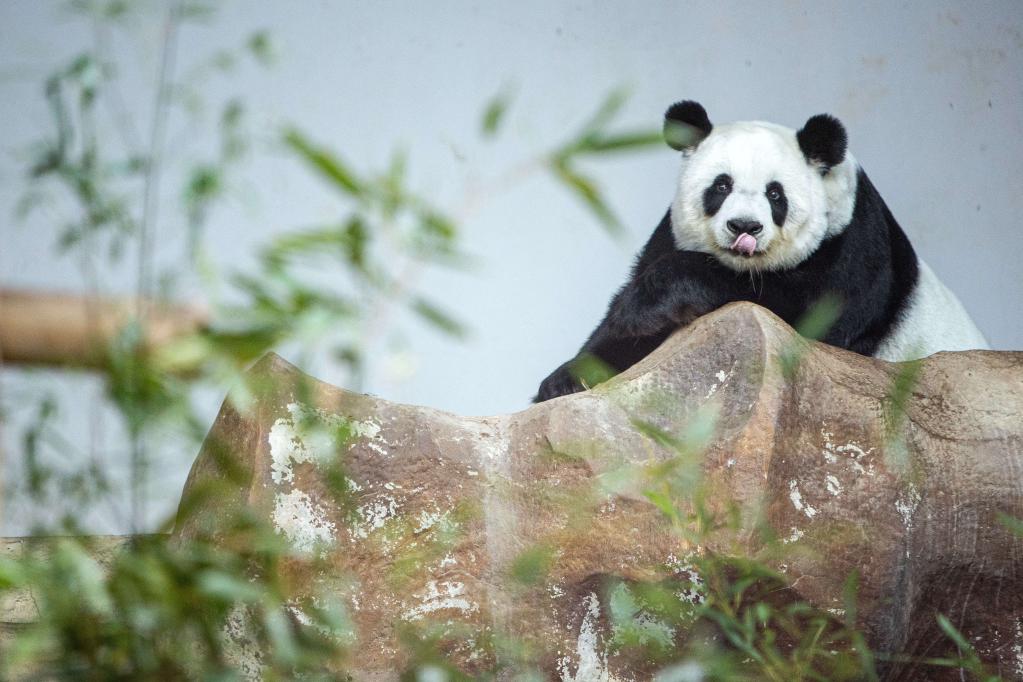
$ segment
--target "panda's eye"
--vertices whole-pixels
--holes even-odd
[[[780,192],[776,189],[772,189],[767,192],[767,196],[770,201],[778,201],[781,197]]]
[[[726,197],[732,192],[733,186],[732,178],[727,173],[721,173],[714,178],[705,191],[706,194],[718,196],[718,205],[723,202]]]

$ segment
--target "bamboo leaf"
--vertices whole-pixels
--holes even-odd
[[[583,136],[591,134],[604,128],[617,114],[621,109],[628,97],[627,91],[623,88],[619,88],[611,91],[587,123],[583,126]]]
[[[647,490],[642,493],[665,517],[677,523],[681,521],[679,514],[670,496],[662,492],[653,490]]]
[[[411,307],[413,311],[430,324],[446,334],[456,338],[463,338],[467,335],[467,331],[462,323],[432,303],[422,298],[417,298],[412,302]]]
[[[537,545],[521,552],[513,561],[510,569],[511,577],[518,582],[525,585],[534,585],[545,580],[556,557],[555,551],[550,547],[542,545]]]
[[[973,648],[963,635],[954,627],[947,617],[940,613],[935,616],[939,626],[944,633],[964,652],[972,652]]]
[[[497,132],[500,126],[503,121],[508,108],[510,99],[508,95],[504,93],[499,93],[490,100],[485,109],[483,114],[481,127],[485,137],[493,137]]]
[[[444,242],[450,242],[454,241],[457,235],[457,229],[453,221],[438,213],[430,211],[423,214],[421,218],[421,222],[420,226],[423,233],[433,240]]]
[[[597,218],[604,229],[610,234],[617,237],[622,235],[624,231],[620,222],[604,201],[598,189],[592,180],[571,168],[563,159],[558,159],[551,165],[556,177],[574,194],[580,199],[583,203]]]
[[[571,374],[581,381],[583,385],[590,388],[606,381],[618,373],[609,365],[593,354],[583,354],[574,361],[570,368]]]
[[[256,602],[262,597],[263,593],[261,586],[252,583],[241,577],[217,570],[208,570],[201,573],[196,580],[198,590],[205,596],[227,602]]]
[[[246,46],[258,62],[264,67],[272,65],[277,60],[277,50],[270,34],[267,30],[260,30],[250,35],[246,42]]]
[[[816,340],[820,340],[824,338],[838,319],[843,307],[841,299],[833,293],[825,292],[797,322],[795,326],[798,333],[804,337]]]
[[[602,154],[620,152],[626,152],[662,144],[664,139],[659,131],[633,131],[606,135],[591,135],[580,139],[577,144],[568,151],[569,155],[574,154]]]
[[[1019,537],[1023,537],[1023,519],[1011,516],[1000,512],[997,517],[1000,523],[1006,527],[1011,532]]]
[[[352,170],[347,167],[341,159],[327,150],[314,144],[294,128],[285,133],[284,140],[287,145],[325,178],[329,180],[349,194],[358,197],[363,193],[363,183]]]
[[[632,419],[631,424],[636,431],[652,440],[663,447],[677,451],[681,451],[684,447],[683,442],[678,438],[657,426],[647,421],[636,419]]]

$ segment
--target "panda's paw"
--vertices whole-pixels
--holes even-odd
[[[560,396],[567,395],[586,389],[570,370],[571,361],[565,363],[549,375],[541,384],[536,395],[532,401],[536,403],[543,402]]]

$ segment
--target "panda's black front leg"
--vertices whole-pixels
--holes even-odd
[[[594,358],[616,373],[623,371],[650,353],[664,340],[677,325],[670,323],[659,333],[640,335],[621,332],[624,328],[638,329],[648,327],[652,321],[652,315],[633,308],[631,313],[627,311],[631,302],[629,289],[634,283],[630,282],[613,299],[604,318],[580,349],[577,355],[557,368],[541,383],[533,402],[540,402],[586,389],[579,376],[582,359],[589,357]]]
[[[737,298],[734,274],[730,277],[706,254],[683,251],[675,251],[661,257],[631,279],[614,297],[604,318],[582,347],[576,357],[560,366],[542,382],[535,400],[539,402],[585,389],[574,372],[579,359],[587,355],[595,357],[617,372],[623,371],[650,353],[674,331],[696,317]]]

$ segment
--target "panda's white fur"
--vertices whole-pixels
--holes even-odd
[[[765,306],[793,325],[827,295],[840,303],[839,315],[822,340],[833,345],[889,361],[914,360],[936,352],[988,348],[987,342],[955,296],[916,255],[908,239],[866,174],[848,150],[845,129],[837,119],[824,114],[811,117],[799,132],[779,125],[756,121],[713,126],[701,105],[687,100],[671,106],[664,119],[667,144],[682,152],[682,166],[671,207],[640,253],[628,282],[613,298],[606,315],[573,360],[566,362],[543,381],[535,399],[545,400],[584,388],[573,371],[578,357],[591,354],[620,372],[653,350],[684,321],[732,301],[747,300]]]
[[[989,344],[968,314],[957,297],[943,284],[925,262],[919,259],[919,277],[905,308],[893,328],[874,353],[874,357],[890,361],[904,361],[922,358],[940,351],[953,351],[990,348]]]

